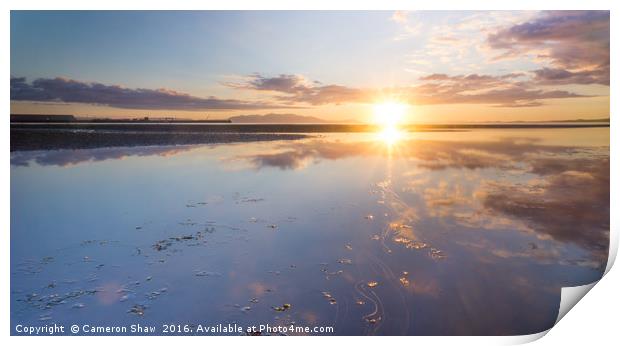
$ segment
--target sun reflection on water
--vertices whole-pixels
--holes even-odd
[[[392,147],[398,141],[403,138],[402,130],[399,129],[399,125],[403,122],[408,110],[408,105],[396,102],[383,102],[385,103],[376,104],[374,108],[375,123],[379,125],[381,129],[377,137],[377,139],[385,143],[388,147]]]
[[[383,142],[389,147],[391,147],[404,137],[403,133],[397,126],[393,125],[394,126],[385,126],[377,135],[378,140]]]

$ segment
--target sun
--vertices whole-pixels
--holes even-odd
[[[378,138],[389,146],[391,146],[398,141],[402,137],[402,133],[399,129],[399,125],[403,122],[408,110],[408,105],[396,102],[385,102],[383,103],[375,104],[374,109],[374,123],[380,126],[381,130],[378,134]]]
[[[375,123],[384,127],[395,127],[401,123],[404,119],[408,109],[408,105],[402,103],[394,102],[385,102],[383,103],[379,103],[374,105],[374,121]]]

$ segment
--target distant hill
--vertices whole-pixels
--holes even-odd
[[[582,119],[564,120],[558,120],[552,122],[610,122],[610,118],[599,118],[595,119]]]
[[[502,121],[492,122],[495,123],[580,123],[584,122],[589,123],[596,123],[601,122],[606,123],[610,122],[610,118],[605,118],[585,119],[580,118],[578,119],[573,119],[551,120],[542,120],[512,121]]]
[[[313,124],[330,123],[329,121],[319,118],[311,116],[305,116],[293,114],[283,114],[269,113],[271,114],[259,115],[246,115],[234,116],[228,119],[233,123],[258,123],[281,124],[298,124],[302,123],[309,124]]]

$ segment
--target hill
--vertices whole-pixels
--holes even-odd
[[[315,124],[328,123],[330,122],[320,118],[309,116],[305,116],[293,114],[283,114],[269,113],[271,114],[259,115],[246,115],[234,116],[228,119],[233,123],[254,123],[277,124]]]

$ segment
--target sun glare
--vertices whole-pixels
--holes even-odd
[[[403,121],[405,117],[408,107],[406,104],[399,103],[393,102],[386,102],[384,103],[376,104],[374,107],[374,118],[376,123],[385,127],[395,127]]]
[[[391,146],[396,143],[396,142],[402,138],[402,132],[395,126],[385,126],[378,134],[378,138],[389,146]]]
[[[409,107],[405,104],[393,102],[386,102],[384,103],[376,104],[374,107],[374,122],[381,127],[381,129],[378,135],[379,139],[391,146],[401,138],[402,134],[398,127],[403,122]]]

